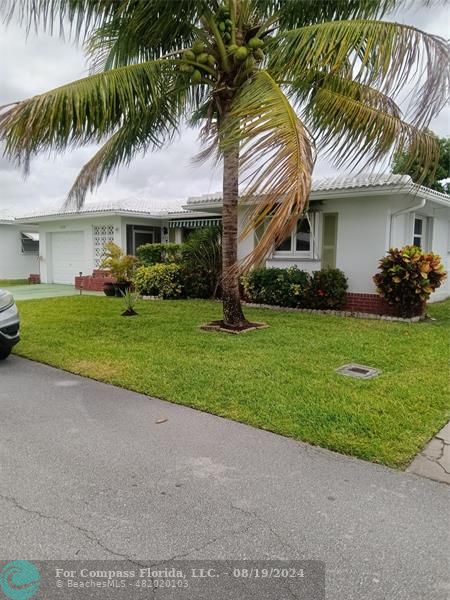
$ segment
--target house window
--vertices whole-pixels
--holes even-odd
[[[308,258],[312,257],[313,243],[313,239],[311,229],[313,226],[313,214],[305,216],[298,221],[297,226],[290,236],[285,239],[275,250],[275,255],[291,255]]]
[[[21,232],[21,250],[23,254],[30,254],[39,255],[39,234],[34,232],[31,233]]]
[[[426,230],[426,222],[425,218],[421,217],[415,217],[414,221],[413,240],[413,245],[425,249],[426,242],[425,238]]]
[[[114,225],[97,225],[93,227],[94,253],[94,260],[95,268],[99,268],[103,258],[104,252],[104,248],[105,244],[109,242],[114,241]]]

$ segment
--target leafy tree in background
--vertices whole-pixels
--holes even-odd
[[[405,174],[410,175],[414,182],[419,182],[428,187],[434,190],[450,195],[450,183],[443,180],[450,178],[450,137],[438,138],[439,148],[439,161],[435,170],[424,174],[424,167],[420,159],[412,157],[408,151],[402,151],[394,155],[392,166],[392,172],[396,174]]]
[[[93,68],[91,76],[3,108],[0,117],[0,138],[4,141],[6,155],[27,167],[34,154],[92,143],[104,144],[84,167],[69,193],[68,201],[81,207],[87,194],[120,165],[127,165],[136,155],[168,144],[184,124],[200,127],[204,148],[199,160],[214,156],[223,162],[223,319],[226,327],[246,327],[239,296],[239,271],[256,264],[287,236],[307,206],[317,148],[323,148],[339,167],[361,168],[409,148],[411,158],[420,156],[426,170],[434,168],[438,154],[437,141],[424,130],[445,103],[449,80],[449,46],[445,40],[409,26],[380,20],[387,12],[405,3],[393,0],[144,0],[0,0],[6,18],[17,18],[26,26],[50,31],[69,25],[72,38],[83,40]],[[253,198],[241,236],[271,217],[256,249],[237,267],[239,181],[243,199]],[[416,87],[408,113],[403,117],[395,99],[407,83]]]

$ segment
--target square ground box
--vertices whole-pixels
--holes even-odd
[[[356,364],[354,363],[350,363],[336,369],[336,372],[342,375],[360,379],[370,379],[378,376],[381,372],[380,370],[375,368],[363,365]]]

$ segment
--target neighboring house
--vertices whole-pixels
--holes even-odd
[[[380,259],[389,247],[416,243],[425,249],[440,254],[447,270],[449,269],[450,238],[450,200],[448,196],[414,184],[408,176],[394,175],[358,175],[314,180],[308,213],[299,223],[297,229],[266,259],[266,266],[287,267],[295,265],[310,272],[327,266],[340,268],[348,276],[350,304],[356,308],[367,308],[368,303],[377,301],[376,291],[372,280]],[[222,210],[221,194],[188,198],[183,211],[178,213],[156,212],[146,203],[138,200],[110,203],[88,204],[79,212],[58,211],[48,214],[35,215],[17,220],[25,225],[38,225],[41,245],[41,277],[44,282],[73,283],[75,276],[82,272],[87,275],[100,264],[104,243],[113,240],[132,254],[140,244],[152,242],[181,242],[193,228],[220,223]],[[239,258],[243,257],[253,249],[262,231],[259,229],[239,242]],[[449,280],[432,296],[434,301],[450,296]],[[240,229],[245,219],[246,206],[242,205],[240,213]]]
[[[21,279],[28,278],[30,274],[34,274],[39,273],[39,236],[37,231],[37,227],[20,225],[11,217],[4,215],[0,215],[0,279]]]

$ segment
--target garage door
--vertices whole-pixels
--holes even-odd
[[[74,284],[74,278],[80,272],[85,272],[86,261],[85,258],[86,249],[85,247],[84,232],[80,231],[72,232],[52,233],[52,277],[53,283],[70,284]]]

